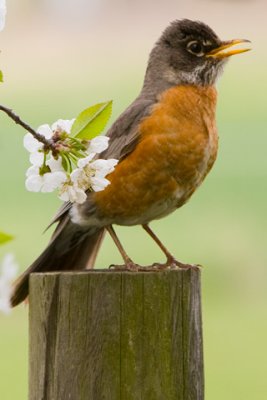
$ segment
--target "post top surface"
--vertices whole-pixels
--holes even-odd
[[[147,271],[142,270],[142,271],[115,270],[109,269],[97,269],[77,271],[58,271],[39,273],[32,273],[31,276],[66,276],[71,275],[75,276],[88,275],[102,274],[119,275],[156,275],[179,274],[197,274],[195,275],[201,274],[201,269],[196,269],[190,268],[192,269],[174,269],[158,270],[152,271],[151,269]]]

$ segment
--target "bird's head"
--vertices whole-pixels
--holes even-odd
[[[153,49],[150,56],[147,73],[149,80],[156,80],[163,79],[170,84],[184,84],[199,85],[203,86],[208,85],[213,85],[223,69],[224,65],[230,56],[251,50],[247,46],[242,48],[236,48],[236,45],[249,42],[248,40],[238,39],[227,41],[221,41],[212,29],[204,23],[185,19],[172,22],[165,30]]]

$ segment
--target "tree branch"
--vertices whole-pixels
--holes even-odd
[[[47,139],[42,135],[37,132],[26,123],[22,121],[20,117],[13,112],[13,110],[1,105],[0,106],[0,110],[1,110],[7,114],[15,123],[21,126],[25,129],[30,133],[32,134],[35,139],[44,144],[44,146],[48,149],[54,149],[54,144],[52,140]]]

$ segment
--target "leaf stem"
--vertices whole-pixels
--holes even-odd
[[[34,138],[40,142],[43,143],[46,149],[54,149],[54,144],[52,140],[47,139],[42,135],[37,132],[26,123],[22,121],[20,117],[13,112],[13,110],[6,107],[2,105],[0,105],[0,110],[4,112],[17,124],[21,126],[26,130],[33,135]]]

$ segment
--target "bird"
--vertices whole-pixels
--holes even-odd
[[[120,160],[115,170],[107,176],[110,183],[102,192],[88,192],[87,199],[83,204],[71,203],[64,203],[52,223],[58,223],[51,239],[44,251],[16,281],[11,298],[11,306],[16,306],[27,298],[29,290],[29,277],[32,272],[67,271],[93,268],[106,231],[110,234],[119,250],[124,261],[122,268],[133,272],[143,269],[131,259],[123,247],[112,225],[130,226],[141,225],[157,244],[166,256],[166,262],[162,264],[154,263],[157,269],[178,268],[189,268],[191,264],[185,264],[177,260],[167,249],[149,226],[151,221],[165,217],[185,204],[200,185],[212,167],[216,159],[218,146],[218,135],[216,125],[216,102],[217,98],[216,83],[229,57],[250,50],[245,39],[222,41],[210,27],[203,22],[184,19],[172,21],[163,32],[150,53],[141,92],[128,108],[115,121],[106,134],[109,138],[109,147],[98,156],[105,159],[114,158]]]

